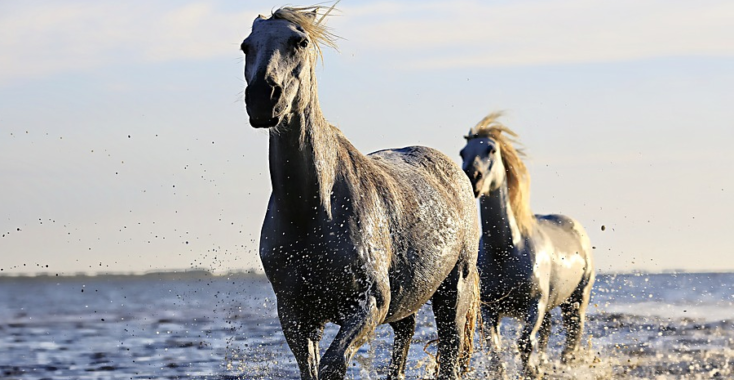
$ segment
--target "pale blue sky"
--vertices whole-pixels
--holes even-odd
[[[730,147],[734,141],[734,3],[726,1],[618,1],[372,2],[343,0],[340,14],[328,22],[341,37],[340,52],[326,50],[318,75],[321,104],[327,117],[363,152],[415,144],[434,146],[458,160],[463,134],[489,111],[507,109],[505,123],[519,133],[530,156],[533,210],[537,213],[565,213],[578,219],[589,229],[599,270],[734,270],[728,231],[734,230],[734,154]],[[198,266],[225,271],[259,266],[257,240],[270,188],[267,170],[267,134],[250,128],[242,103],[242,58],[238,48],[254,17],[282,4],[257,1],[181,2],[108,1],[84,2],[25,1],[0,3],[0,229],[0,273],[133,272]]]

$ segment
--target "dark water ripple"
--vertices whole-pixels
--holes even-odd
[[[259,278],[205,276],[178,278],[126,277],[17,279],[0,278],[0,379],[298,379],[297,368],[280,331],[272,292],[267,282]],[[647,275],[600,276],[590,308],[585,350],[578,363],[570,366],[560,365],[559,358],[564,336],[556,320],[549,353],[552,361],[543,368],[551,379],[599,379],[612,378],[701,379],[734,377],[734,275],[729,274]],[[373,340],[358,351],[348,374],[349,379],[384,379],[392,340],[390,327],[382,326],[377,331]],[[425,308],[419,315],[418,328],[411,347],[408,378],[422,378],[433,364],[422,348],[435,337],[432,315]],[[502,328],[505,348],[503,356],[511,373],[518,373],[515,341],[518,325],[507,319]],[[487,378],[486,356],[481,351],[475,357],[472,379]],[[336,332],[336,326],[328,326],[322,348],[326,347]]]

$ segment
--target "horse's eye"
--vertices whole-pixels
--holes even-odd
[[[294,36],[293,38],[292,36],[289,42],[294,49],[303,49],[309,46],[309,40],[305,37]]]
[[[491,156],[492,155],[496,154],[496,148],[492,147],[488,147],[488,152]]]

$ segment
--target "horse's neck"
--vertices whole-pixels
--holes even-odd
[[[480,197],[480,205],[482,228],[482,244],[485,252],[492,253],[495,258],[510,257],[518,246],[523,240],[510,204],[508,190],[506,184],[487,195]]]
[[[288,213],[292,216],[311,220],[314,212],[324,212],[331,217],[331,193],[336,175],[338,161],[336,157],[340,142],[332,128],[324,118],[319,107],[317,99],[314,98],[302,113],[292,115],[285,124],[270,132],[269,162],[274,201],[279,205],[279,212]]]

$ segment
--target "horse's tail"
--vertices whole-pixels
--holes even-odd
[[[481,314],[480,285],[478,272],[474,270],[467,279],[468,290],[471,294],[471,303],[466,315],[466,320],[463,333],[463,340],[460,347],[459,358],[460,371],[462,376],[471,370],[470,363],[474,350],[474,334],[477,323],[481,324]]]

